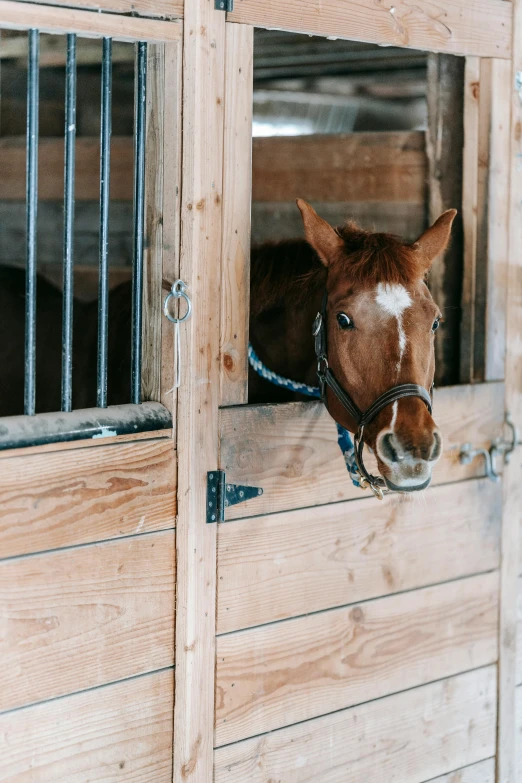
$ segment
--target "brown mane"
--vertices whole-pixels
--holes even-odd
[[[256,293],[251,302],[252,315],[257,315],[263,311],[277,306],[284,300],[298,306],[316,287],[323,287],[326,279],[326,271],[315,251],[303,238],[266,243],[252,248],[251,265],[251,291]],[[344,241],[344,249],[338,262],[345,267],[352,281],[374,283],[382,282],[407,284],[423,276],[423,261],[412,245],[405,245],[399,237],[392,234],[366,232],[351,221],[335,230]]]

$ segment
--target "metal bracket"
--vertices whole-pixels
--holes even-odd
[[[225,508],[241,503],[259,496],[263,494],[263,488],[231,484],[226,482],[226,476],[224,470],[218,470],[207,473],[207,514],[206,519],[207,523],[223,522],[225,517]]]
[[[233,12],[234,0],[215,0],[215,10],[219,10],[227,12]]]
[[[505,464],[509,463],[512,454],[516,448],[522,444],[518,430],[508,412],[505,417],[505,424],[510,431],[510,435],[509,439],[505,439],[503,435],[495,439],[492,443],[489,449],[483,448],[474,449],[471,443],[466,443],[461,446],[459,457],[461,464],[469,464],[478,456],[482,456],[485,461],[485,465],[486,477],[493,481],[497,482],[500,477],[495,467],[495,460],[498,456],[502,456]]]

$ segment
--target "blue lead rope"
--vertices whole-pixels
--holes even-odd
[[[259,358],[249,342],[248,351],[248,357],[250,365],[260,377],[279,387],[317,399],[320,399],[321,396],[319,387],[315,387],[292,380],[279,375],[268,369]],[[344,458],[345,463],[353,484],[360,489],[359,474],[355,461],[355,455],[353,442],[349,432],[336,422],[338,434],[338,443]]]

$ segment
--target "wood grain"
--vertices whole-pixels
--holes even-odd
[[[5,557],[59,548],[137,533],[143,533],[174,527],[176,514],[175,457],[171,439],[143,440],[107,445],[48,450],[37,454],[27,453],[0,457],[0,555]]]
[[[2,762],[0,777],[3,783],[107,783],[123,780],[127,783],[170,783],[172,776],[172,743],[173,671],[169,670],[34,706],[26,709],[0,715],[0,751]]]
[[[473,765],[460,769],[443,776],[432,779],[426,783],[495,783],[495,759],[491,758]]]
[[[488,276],[489,258],[488,237],[489,215],[489,181],[492,95],[494,87],[493,82],[492,59],[480,59],[480,73],[478,115],[477,170],[477,238],[475,268],[474,311],[475,319],[474,333],[473,382],[483,382],[486,378],[486,324],[488,300]]]
[[[223,409],[220,413],[221,447],[221,462],[229,481],[263,488],[264,495],[227,510],[227,519],[269,513],[294,508],[301,508],[355,498],[359,499],[365,495],[352,485],[337,443],[337,435],[334,422],[320,403],[289,403],[282,405],[259,405]],[[481,458],[466,466],[459,463],[460,446],[469,440],[476,446],[489,446],[501,430],[504,407],[502,382],[478,385],[448,387],[435,391],[435,419],[441,429],[444,440],[444,454],[434,471],[434,483],[441,484],[484,475],[484,464]],[[373,464],[369,455],[364,457],[368,465]]]
[[[432,297],[444,316],[435,341],[435,385],[439,387],[458,383],[460,379],[460,355],[458,338],[461,319],[461,293],[463,270],[463,235],[460,209],[463,199],[462,181],[464,134],[463,109],[464,101],[465,63],[463,59],[447,54],[430,54],[427,58],[427,117],[426,146],[428,161],[428,209],[429,223],[433,224],[443,212],[449,209],[458,209],[457,215],[452,225],[450,245],[433,261],[428,281]]]
[[[216,525],[205,524],[207,472],[218,468],[218,447],[219,361],[222,211],[224,102],[225,78],[225,15],[206,0],[186,0],[184,10],[183,81],[183,128],[180,277],[190,286],[190,294],[195,304],[193,317],[184,324],[182,343],[182,364],[185,368],[178,393],[178,452],[179,456],[177,548],[176,697],[174,727],[174,783],[206,783],[212,779],[214,702],[216,560]]]
[[[182,44],[166,44],[165,49],[164,76],[163,145],[163,166],[164,170],[163,185],[162,264],[163,284],[161,299],[169,292],[165,290],[165,281],[171,284],[180,277],[181,168],[182,130],[181,114],[182,104]],[[161,403],[174,413],[173,418],[176,423],[177,394],[174,388],[174,334],[173,325],[161,314]]]
[[[142,340],[143,340],[141,393],[144,400],[161,401],[161,369],[162,363],[161,338],[163,317],[163,225],[165,217],[163,200],[164,170],[164,136],[165,86],[165,44],[152,44],[147,47],[146,120],[145,199],[144,211],[145,221],[144,236],[143,317]]]
[[[215,783],[318,783],[381,783],[394,780],[403,783],[418,783],[493,756],[495,751],[496,695],[496,668],[492,666],[346,710],[218,749],[215,755]]]
[[[87,37],[101,37],[108,36],[120,41],[136,41],[145,40],[156,42],[181,40],[182,26],[178,21],[164,21],[149,19],[139,19],[128,16],[104,13],[98,14],[71,8],[55,8],[51,6],[35,4],[31,2],[16,2],[12,0],[0,0],[0,28],[19,30],[37,28],[43,33],[60,34],[74,32]],[[127,13],[132,10],[152,10],[148,0],[138,0],[134,8],[123,0],[80,0],[78,4],[105,10],[120,10]],[[176,16],[176,0],[174,0],[167,15]],[[155,12],[151,15],[161,15],[160,4],[155,4]],[[63,4],[69,5],[68,0],[63,0]]]
[[[216,745],[220,746],[350,706],[495,662],[497,658],[498,596],[498,571],[461,580],[315,614],[218,637],[216,655]]]
[[[159,533],[0,563],[0,603],[2,614],[0,640],[0,653],[3,663],[0,672],[0,711],[60,696],[171,665],[174,661],[174,630],[175,536],[172,530]]]
[[[485,356],[485,377],[487,381],[505,379],[506,343],[506,316],[508,253],[508,223],[509,213],[507,200],[498,196],[503,193],[510,174],[510,135],[511,65],[509,61],[492,59],[492,80],[489,167],[488,190],[488,265]]]
[[[2,200],[25,200],[25,138],[18,136],[0,138],[0,168],[2,172]],[[49,137],[39,139],[39,199],[63,201],[63,139]],[[99,139],[90,137],[78,137],[76,144],[76,199],[90,201],[99,199],[99,158],[100,154]],[[133,141],[131,137],[113,137],[111,143],[111,200],[133,200]]]
[[[476,324],[475,309],[476,269],[478,232],[478,167],[480,79],[480,59],[476,57],[467,57],[465,63],[464,94],[464,133],[462,189],[466,196],[462,201],[462,215],[464,242],[462,292],[460,335],[460,383],[472,383],[474,378],[474,341]]]
[[[252,174],[251,153],[252,146],[253,30],[250,26],[226,24],[226,70],[225,101],[223,198],[223,217],[220,358],[220,405],[228,405],[246,403],[248,396],[248,359],[247,355],[250,289],[250,222]]]
[[[501,558],[501,600],[499,630],[499,656],[498,761],[497,775],[499,781],[516,780],[516,711],[515,688],[516,678],[517,586],[520,521],[522,517],[522,449],[518,447],[505,469],[503,484],[504,494]],[[522,1],[516,0],[513,4],[514,19],[513,30],[513,57],[511,79],[510,163],[508,276],[506,318],[506,343],[508,347],[505,370],[506,386],[505,406],[519,427],[522,422],[522,231],[522,178],[520,170],[522,155],[522,106],[519,93],[512,88],[516,81],[516,75],[522,71]]]
[[[516,649],[517,657],[516,682],[517,686],[522,684],[522,576],[519,576],[517,580],[517,634]]]
[[[217,631],[223,633],[401,591],[408,590],[497,568],[499,561],[502,497],[501,486],[484,479],[464,485],[454,484],[431,489],[428,502],[420,508],[418,502],[390,496],[376,506],[363,500],[277,514],[220,525],[218,529],[218,570]]]
[[[253,181],[252,200],[263,202],[294,202],[297,197],[310,201],[337,202],[384,202],[425,203],[427,165],[425,147],[425,133],[418,131],[354,133],[347,135],[315,135],[307,136],[254,138],[252,146]]]
[[[284,4],[277,0],[268,0],[262,4],[257,0],[237,0],[233,13],[227,15],[228,20],[258,26],[311,34],[371,42],[379,44],[416,48],[429,51],[507,58],[511,55],[512,11],[503,0],[474,0],[472,5],[466,0],[441,0],[436,4],[423,0],[419,0],[413,6],[405,0],[375,4],[370,0],[285,0]]]

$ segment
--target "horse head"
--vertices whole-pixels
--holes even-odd
[[[426,284],[426,278],[433,262],[447,245],[456,211],[448,210],[411,245],[392,235],[364,231],[352,222],[335,230],[305,202],[298,200],[308,243],[312,246],[326,269],[325,328],[327,343],[325,364],[347,395],[361,412],[368,411],[381,395],[405,384],[415,384],[419,393],[395,399],[386,405],[362,428],[336,393],[327,384],[325,402],[333,418],[351,432],[360,434],[363,442],[372,449],[385,482],[390,489],[406,492],[423,489],[430,484],[433,467],[442,454],[442,436],[432,416],[427,392],[432,390],[435,368],[434,335],[441,318],[441,312],[433,300]]]

